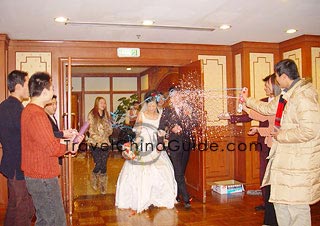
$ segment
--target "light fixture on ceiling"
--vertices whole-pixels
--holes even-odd
[[[285,31],[287,32],[285,33],[292,34],[297,32],[297,30],[295,29],[289,29]]]
[[[150,26],[154,24],[155,22],[152,20],[143,20],[142,25],[146,26]]]
[[[57,22],[62,23],[66,23],[69,19],[65,17],[58,17],[54,18],[54,21]]]
[[[231,28],[231,25],[225,24],[221,25],[219,28],[222,30],[226,30]]]
[[[149,21],[149,24],[145,25],[141,24],[137,24],[117,23],[97,22],[73,21],[67,18],[66,20],[59,20],[55,19],[56,22],[64,23],[66,25],[79,25],[98,26],[106,26],[121,27],[140,28],[144,28],[163,29],[182,30],[186,30],[205,31],[214,31],[215,29],[216,28],[204,27],[198,27],[184,26],[164,25],[154,25],[154,21]]]
[[[127,67],[126,69],[127,71],[131,71],[133,69],[131,67]]]

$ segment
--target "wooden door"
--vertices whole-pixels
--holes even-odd
[[[61,85],[60,90],[62,99],[61,104],[63,115],[64,129],[68,129],[75,128],[75,125],[72,125],[72,122],[74,122],[72,115],[72,83],[71,74],[72,60],[70,56],[66,59],[60,59],[60,69],[61,67],[60,76]],[[73,175],[72,156],[70,151],[64,159],[62,166],[61,181],[61,186],[63,202],[68,213],[72,216],[73,208]]]
[[[162,79],[158,85],[156,89],[158,91],[163,92],[161,93],[166,93],[170,87],[175,86],[173,85],[178,85],[181,78],[179,73],[174,72],[174,73],[167,74],[166,76],[162,78]]]
[[[186,172],[186,182],[188,191],[192,197],[196,198],[204,203],[206,202],[205,173],[205,155],[204,151],[200,151],[195,148],[191,153]],[[197,61],[184,66],[179,69],[180,78],[183,80],[181,85],[184,90],[190,89],[191,91],[196,89],[203,90],[203,70],[202,61]],[[193,104],[198,108],[200,113],[199,118],[199,122],[204,122],[203,107],[204,109],[202,97],[198,96],[191,99],[194,103]],[[196,139],[198,143],[202,141],[202,134],[204,134],[204,128],[198,126],[194,132]],[[198,124],[202,125],[203,123]]]
[[[2,174],[0,174],[0,211],[4,211],[3,212],[6,210],[8,201],[7,183],[7,178]],[[0,160],[2,159],[3,151],[1,144],[0,147]]]
[[[197,61],[179,68],[179,73],[175,73],[169,74],[161,80],[156,89],[165,93],[166,93],[169,88],[174,85],[182,86],[182,90],[193,89],[203,89],[203,78],[202,61]],[[191,153],[186,172],[186,180],[188,191],[192,197],[193,197],[204,202],[206,201],[205,176],[205,156],[203,151],[195,150]],[[198,141],[202,140],[201,139],[201,134],[205,134],[202,128],[197,128],[195,132]],[[200,108],[200,112],[203,112],[203,100],[194,101],[197,107]],[[200,120],[204,120],[202,116]]]
[[[72,121],[71,119],[72,128],[79,130],[80,126],[81,123],[81,126],[83,121],[81,119],[80,109],[82,109],[81,102],[82,104],[81,97],[81,93],[77,92],[72,92],[71,99],[71,107]]]

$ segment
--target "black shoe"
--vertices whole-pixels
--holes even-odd
[[[257,211],[264,211],[265,210],[265,206],[263,205],[258,205],[260,206],[256,206],[255,209]]]
[[[180,197],[177,196],[176,199],[176,200],[179,204],[181,201]]]
[[[186,202],[184,205],[185,210],[186,209],[190,209],[191,207],[191,206],[190,202]]]

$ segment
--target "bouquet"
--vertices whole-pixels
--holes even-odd
[[[132,145],[131,142],[126,142],[128,143],[124,143],[122,147],[122,155],[125,159],[129,160],[133,160],[139,157],[139,152],[136,146],[137,145]]]

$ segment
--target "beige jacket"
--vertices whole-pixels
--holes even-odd
[[[108,117],[104,117],[96,122],[94,120],[93,114],[90,112],[88,115],[88,121],[90,125],[89,130],[89,134],[90,134],[87,142],[93,144],[95,147],[96,143],[98,146],[96,147],[100,147],[103,143],[104,145],[106,144],[110,145],[109,137],[112,133],[113,131],[112,126],[109,120],[108,121]]]
[[[320,201],[320,110],[317,93],[310,82],[303,79],[299,81],[290,89],[283,96],[287,101],[281,120],[281,126],[276,141],[274,138],[268,159],[269,160],[262,186],[271,185],[271,189],[270,202],[286,204],[312,204]],[[269,103],[261,102],[249,97],[247,101],[247,106],[265,115],[272,115],[276,113],[279,96]]]

